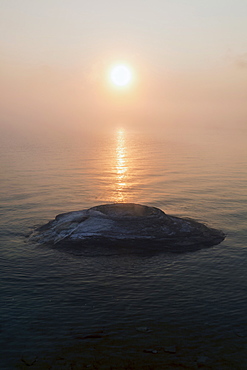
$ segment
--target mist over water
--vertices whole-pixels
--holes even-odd
[[[108,356],[119,351],[119,358],[132,356],[129,346],[135,347],[135,355],[140,357],[145,348],[173,345],[178,347],[176,355],[185,363],[196,362],[197,356],[204,354],[213,366],[223,366],[227,369],[242,368],[246,352],[247,318],[245,313],[247,300],[245,288],[247,247],[246,210],[247,151],[246,132],[239,129],[170,127],[142,129],[122,122],[103,130],[63,134],[52,132],[40,136],[7,134],[1,138],[1,221],[0,238],[1,270],[3,279],[1,313],[1,350],[3,355],[1,368],[12,369],[15,364],[21,363],[22,356],[33,354],[42,362],[50,356],[55,358],[61,349],[79,346],[85,358],[81,363],[90,364],[94,355],[92,351],[79,341],[78,337],[103,330],[114,342],[102,344],[101,351],[106,351]],[[227,235],[226,240],[218,246],[193,253],[173,255],[164,253],[147,255],[99,250],[95,251],[64,251],[27,243],[26,236],[36,227],[54,218],[57,214],[91,207],[95,205],[115,202],[132,202],[159,207],[167,213],[181,217],[190,217],[224,231]],[[135,328],[148,326],[153,332],[144,337]],[[163,363],[169,360],[162,358]]]
[[[201,368],[210,369],[246,369],[247,318],[246,273],[247,220],[246,207],[247,154],[246,107],[247,85],[246,23],[247,2],[242,0],[208,1],[155,0],[151,1],[59,1],[55,0],[29,1],[0,1],[0,157],[0,260],[1,282],[0,327],[0,368],[65,369],[140,369]],[[114,202],[133,202],[160,208],[169,214],[181,217],[190,217],[225,232],[228,237],[219,245],[193,253],[172,254],[162,253],[135,253],[131,250],[99,248],[61,249],[29,243],[27,236],[37,227],[53,219],[58,214]],[[122,85],[123,79],[111,79],[113,68],[120,65],[127,66],[133,78],[130,84]]]

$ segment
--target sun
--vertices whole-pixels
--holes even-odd
[[[112,67],[110,73],[110,79],[114,86],[121,87],[127,86],[131,83],[133,78],[131,68],[124,64],[119,64]]]

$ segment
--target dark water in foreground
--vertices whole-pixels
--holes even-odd
[[[24,142],[3,142],[1,152],[1,224],[0,233],[1,303],[0,307],[1,331],[1,369],[24,368],[83,368],[144,368],[148,369],[183,368],[247,369],[247,320],[246,265],[247,250],[246,133],[236,132],[203,131],[192,134],[147,136],[121,129],[107,134],[103,137],[77,138],[73,145],[65,140],[44,145]],[[225,231],[228,237],[221,245],[195,252],[180,254],[151,254],[99,249],[95,250],[65,251],[27,243],[26,236],[36,226],[45,223],[59,213],[91,207],[95,205],[118,201],[123,202],[134,202],[159,207],[169,214],[193,218]]]

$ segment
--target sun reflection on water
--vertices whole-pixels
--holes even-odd
[[[115,184],[114,201],[119,202],[124,202],[126,199],[126,194],[125,192],[127,184],[128,167],[127,154],[127,150],[125,134],[125,130],[120,128],[117,132],[116,141],[116,148],[115,155],[116,153],[115,162],[115,169],[116,177]]]

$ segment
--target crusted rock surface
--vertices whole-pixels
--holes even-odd
[[[203,224],[190,219],[184,219],[166,214],[160,209],[153,207],[131,203],[116,203],[96,206],[88,209],[61,214],[57,216],[53,220],[35,230],[30,237],[31,241],[56,245],[66,244],[73,245],[101,245],[110,244],[123,246],[138,247],[160,248],[170,251],[178,251],[198,249],[211,246],[218,244],[224,240],[225,235],[222,231],[207,227]]]

